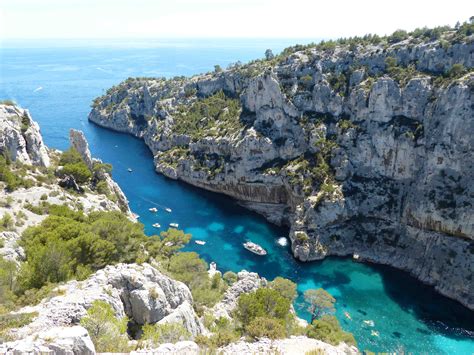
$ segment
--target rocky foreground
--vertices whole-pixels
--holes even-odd
[[[353,256],[358,259],[390,265],[408,271],[423,282],[432,285],[441,293],[474,310],[474,189],[472,183],[474,175],[473,65],[474,35],[461,29],[445,29],[432,37],[415,33],[406,36],[374,37],[290,48],[280,55],[242,65],[238,63],[225,70],[187,78],[179,77],[168,80],[148,78],[128,79],[95,100],[89,119],[99,125],[142,138],[154,154],[156,170],[173,179],[179,179],[196,186],[232,196],[249,208],[263,214],[272,222],[289,225],[293,254],[302,261],[320,259],[328,255]]]

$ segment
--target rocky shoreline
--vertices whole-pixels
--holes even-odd
[[[272,59],[255,61],[246,65],[235,65],[224,71],[170,80],[146,78],[128,79],[96,100],[88,120],[104,127],[131,134],[144,140],[154,155],[156,170],[165,175],[208,190],[226,194],[241,201],[243,205],[264,215],[273,223],[289,225],[293,254],[302,261],[321,259],[328,255],[349,256],[357,254],[361,260],[390,265],[409,272],[419,280],[434,287],[440,293],[474,310],[474,282],[471,274],[474,267],[474,190],[470,182],[474,176],[473,67],[473,36],[459,40],[454,29],[433,40],[422,40],[412,37],[393,43],[323,46],[295,47]]]

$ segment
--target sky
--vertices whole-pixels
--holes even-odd
[[[58,0],[0,0],[0,39],[32,39],[117,38],[121,39],[134,38],[334,38],[361,35],[368,33],[389,34],[398,29],[412,30],[417,27],[444,25],[453,25],[458,21],[465,21],[474,14],[474,0],[428,1],[422,0],[275,0]]]

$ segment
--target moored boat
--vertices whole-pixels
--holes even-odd
[[[172,211],[172,209],[170,208],[165,208],[165,211],[169,213],[173,212]]]
[[[156,228],[160,228],[162,226],[158,223],[154,223],[152,226]]]
[[[177,223],[170,223],[170,225],[169,223],[170,227],[177,228],[179,227],[179,224]]]
[[[127,172],[131,172],[134,171],[130,168],[126,169],[129,171]]]
[[[155,213],[159,210],[155,207],[151,207],[153,208],[149,208],[149,211]]]
[[[199,240],[195,240],[195,243],[199,245],[204,245],[207,243],[205,241]]]
[[[249,241],[250,242],[243,243],[244,248],[255,254],[262,256],[266,255],[267,253],[267,251],[257,244]]]

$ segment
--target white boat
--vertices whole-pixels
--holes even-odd
[[[266,255],[267,253],[267,251],[257,244],[249,241],[250,242],[243,243],[244,248],[255,254],[262,256]]]
[[[374,330],[372,330],[371,333],[372,337],[373,336],[379,337],[379,332]]]
[[[372,327],[374,327],[374,322],[371,320],[364,320],[363,322],[369,326]]]
[[[160,228],[162,226],[158,223],[154,223],[152,226],[156,228]]]
[[[204,245],[207,243],[205,241],[199,240],[195,240],[195,243],[199,245]]]
[[[165,208],[165,211],[171,213],[172,211],[172,209],[170,208]]]
[[[179,227],[179,224],[177,223],[170,223],[170,225],[169,223],[170,227],[177,228]]]
[[[353,259],[355,260],[359,260],[360,257],[359,254],[353,254]]]
[[[287,246],[288,242],[287,238],[285,237],[280,237],[279,239],[278,237],[277,243],[281,246]]]
[[[129,171],[127,172],[131,172],[134,171],[130,168],[126,169]]]
[[[149,207],[149,211],[155,213],[159,210],[158,209],[154,207],[150,208]]]

